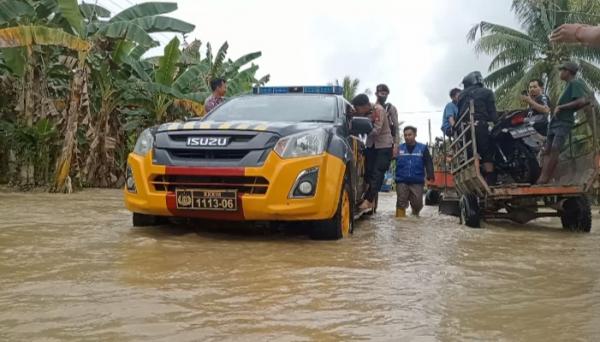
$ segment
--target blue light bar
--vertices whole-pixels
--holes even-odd
[[[253,87],[253,94],[259,95],[268,94],[283,94],[294,93],[317,94],[343,95],[343,87],[339,86],[293,86],[291,87]]]

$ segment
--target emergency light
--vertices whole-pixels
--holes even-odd
[[[268,94],[283,94],[294,93],[317,94],[343,95],[343,87],[339,86],[293,86],[291,87],[253,87],[253,94],[259,95]]]

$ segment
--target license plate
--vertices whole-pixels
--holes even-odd
[[[517,130],[511,130],[510,133],[513,138],[519,138],[533,134],[537,132],[535,129],[535,128],[528,126],[528,127],[516,129]]]
[[[203,210],[226,211],[237,211],[237,190],[223,190],[201,189],[185,190],[187,189],[176,189],[176,201],[177,209],[190,210]]]

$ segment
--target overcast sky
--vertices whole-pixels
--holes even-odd
[[[223,0],[202,1],[196,0],[178,0],[179,10],[170,15],[197,25],[195,31],[189,35],[189,40],[196,38],[204,43],[210,41],[215,50],[225,41],[229,42],[229,56],[233,59],[251,51],[262,51],[263,55],[256,63],[260,65],[259,76],[271,74],[271,85],[313,85],[326,84],[347,75],[361,79],[361,89],[367,88],[374,89],[377,83],[387,83],[391,91],[389,99],[401,112],[433,111],[429,113],[400,114],[400,120],[418,127],[421,141],[427,142],[427,120],[431,118],[433,135],[440,135],[441,110],[448,100],[448,93],[451,88],[458,86],[466,73],[479,68],[485,75],[490,58],[486,56],[476,56],[471,45],[467,44],[465,35],[472,26],[482,20],[519,27],[510,9],[511,0],[495,0],[491,1],[471,0],[364,1],[348,0],[331,1]],[[114,0],[102,0],[98,2],[113,11],[131,4]],[[165,43],[169,40],[165,34],[155,37]]]

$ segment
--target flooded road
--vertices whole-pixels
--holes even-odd
[[[560,231],[558,219],[539,220],[526,228],[508,223],[486,224],[486,229],[474,230],[459,225],[456,218],[439,216],[432,208],[427,208],[422,217],[396,221],[393,217],[394,196],[386,195],[380,200],[381,212],[374,218],[359,220],[352,238],[334,242],[316,242],[294,232],[203,229],[183,226],[132,228],[130,215],[123,207],[119,190],[90,190],[71,195],[0,193],[0,341],[219,341],[226,340],[261,341],[412,340],[421,341],[486,340],[511,341],[591,341],[600,339],[600,220],[595,209],[592,234],[577,234]]]

